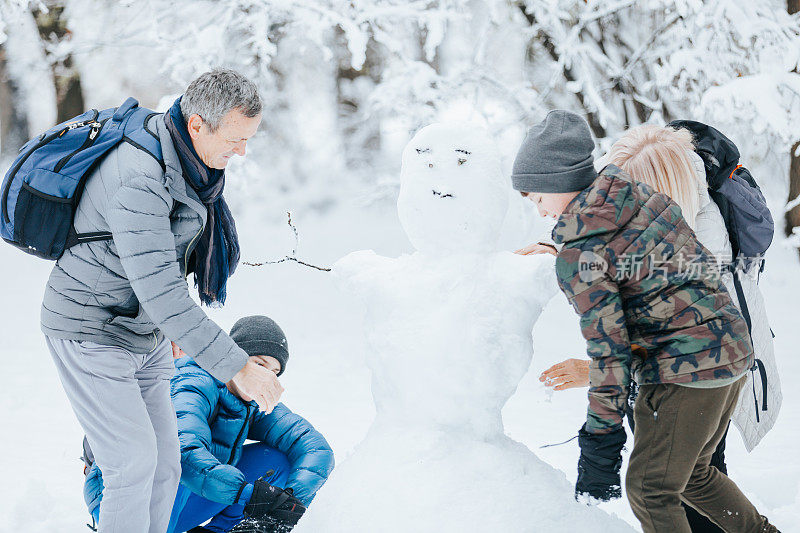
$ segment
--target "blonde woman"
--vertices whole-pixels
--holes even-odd
[[[732,261],[731,245],[725,223],[718,207],[709,194],[703,160],[695,153],[692,136],[688,130],[650,125],[644,125],[630,130],[614,144],[605,158],[605,164],[613,164],[621,168],[638,181],[646,183],[657,191],[667,194],[680,206],[685,219],[695,232],[699,241],[709,250],[722,267]],[[772,339],[762,298],[757,286],[758,264],[739,276],[751,317],[753,342],[757,358],[770,362],[771,412],[755,413],[753,402],[754,395],[745,388],[732,420],[741,431],[748,450],[752,449],[772,426],[780,404],[780,389],[774,365]],[[589,361],[582,359],[569,359],[551,367],[542,373],[539,380],[557,390],[589,386]],[[685,508],[693,533],[722,530],[691,508]],[[727,473],[724,460],[725,436],[711,459],[711,464],[722,472]],[[735,304],[740,307],[732,273],[723,269],[722,280]],[[533,253],[552,252],[551,244],[544,241],[523,249],[517,253]]]

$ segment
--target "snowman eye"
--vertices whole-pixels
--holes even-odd
[[[428,153],[432,152],[430,148],[426,148],[422,149],[421,148],[417,148],[416,151],[419,154]]]

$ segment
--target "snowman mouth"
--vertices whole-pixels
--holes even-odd
[[[436,190],[432,190],[433,195],[438,197],[441,198],[453,198],[455,197],[451,194],[447,193],[442,193]]]

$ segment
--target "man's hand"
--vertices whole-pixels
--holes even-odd
[[[270,413],[278,403],[284,390],[274,372],[268,370],[254,361],[248,360],[244,367],[231,379],[237,388],[244,396],[255,401],[258,405],[260,410],[266,413]]]
[[[173,357],[173,359],[178,359],[187,355],[180,347],[173,342],[171,342]]]
[[[571,358],[556,364],[546,370],[540,375],[539,380],[547,386],[551,386],[557,391],[579,387],[587,387],[589,384],[589,360]]]
[[[549,253],[553,255],[557,255],[557,251],[555,247],[551,245],[536,243],[525,247],[515,251],[514,253],[520,255],[533,255],[538,254]]]

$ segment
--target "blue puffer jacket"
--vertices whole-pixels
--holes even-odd
[[[310,423],[280,403],[269,415],[259,411],[255,402],[245,403],[228,390],[226,386],[202,369],[189,356],[176,361],[176,374],[171,381],[171,395],[177,415],[181,452],[181,483],[208,500],[229,504],[236,503],[246,485],[243,474],[235,467],[240,457],[245,439],[260,441],[282,452],[287,456],[291,469],[285,488],[292,488],[295,496],[305,504],[309,504],[334,467],[333,452],[326,440]]]
[[[202,369],[188,356],[175,361],[176,373],[171,382],[172,402],[177,414],[181,454],[181,482],[193,492],[209,500],[226,504],[245,503],[247,492],[244,475],[236,468],[246,439],[262,442],[286,455],[291,468],[284,488],[292,488],[295,496],[308,506],[335,466],[333,452],[325,439],[310,423],[280,403],[269,415],[259,411],[255,402],[245,403],[228,390],[226,386]],[[98,466],[95,462],[87,472],[84,488],[84,497],[90,512],[97,519],[103,489],[102,476]]]

